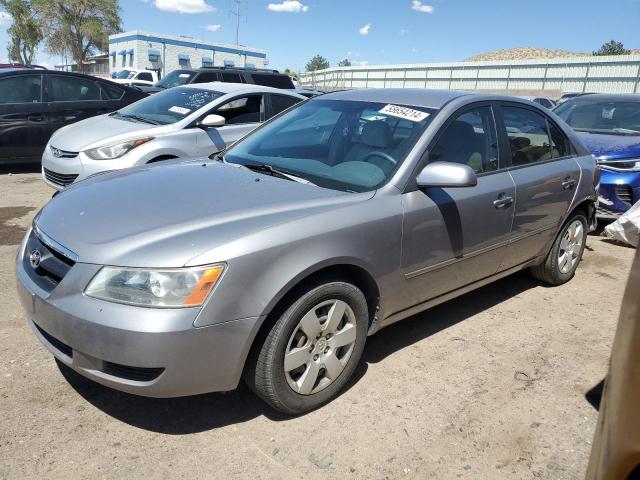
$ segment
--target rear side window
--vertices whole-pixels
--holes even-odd
[[[226,72],[221,72],[222,80],[223,82],[232,83],[243,83],[240,74],[236,73]]]
[[[273,87],[273,88],[290,89],[295,88],[292,82],[290,77],[286,75],[268,74],[255,73],[251,73],[251,77],[253,78],[253,82],[257,85]]]
[[[516,107],[503,106],[502,111],[512,156],[512,166],[519,166],[531,164],[542,161],[552,159],[551,144],[548,132],[546,119],[540,114],[528,109]]]
[[[555,158],[559,158],[569,156],[571,153],[571,149],[570,144],[568,139],[562,131],[557,126],[550,122],[548,122],[551,141],[552,157]]]
[[[83,78],[52,75],[50,79],[51,90],[50,95],[52,101],[88,101],[101,99],[100,90],[95,82]]]
[[[445,161],[469,165],[477,173],[484,173],[498,170],[498,149],[494,118],[490,106],[481,106],[465,112],[461,114],[445,128],[435,144],[430,150],[429,157],[430,161]]]
[[[0,104],[12,104],[35,103],[40,103],[42,98],[42,75],[20,75],[18,76],[11,76],[0,80]]]
[[[271,95],[271,116],[274,116],[285,110],[298,103],[303,100],[294,97],[290,97],[282,95]]]
[[[101,96],[102,100],[118,100],[122,97],[124,93],[124,89],[123,89],[116,85],[111,83],[104,82],[104,83],[100,82]]]
[[[195,78],[195,83],[205,83],[214,82],[218,81],[218,77],[216,72],[203,72],[205,73],[201,73]]]

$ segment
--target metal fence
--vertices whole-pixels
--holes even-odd
[[[300,74],[300,82],[307,87],[330,90],[350,88],[429,88],[463,90],[555,93],[574,92],[625,93],[640,93],[640,55],[625,55],[623,56],[585,57],[525,60],[417,64],[340,67]]]

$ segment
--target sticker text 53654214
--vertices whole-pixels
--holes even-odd
[[[406,107],[396,105],[388,104],[378,112],[381,113],[392,116],[415,122],[419,122],[423,120],[429,116],[429,113],[424,112]]]

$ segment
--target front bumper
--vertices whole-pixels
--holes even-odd
[[[42,178],[49,186],[57,190],[61,190],[71,184],[87,178],[93,175],[110,171],[133,167],[143,163],[135,153],[131,152],[117,159],[111,160],[93,160],[88,157],[81,151],[74,156],[60,157],[55,157],[52,152],[51,148],[47,146],[43,154],[42,161]],[[77,152],[69,152],[70,155]]]
[[[598,218],[609,219],[616,219],[625,212],[633,205],[640,200],[640,172],[635,172],[631,171],[627,172],[607,169],[605,166],[601,166],[601,178],[599,192],[600,199],[597,214]]]
[[[193,327],[200,308],[158,309],[134,307],[102,301],[84,296],[82,291],[87,282],[98,270],[100,266],[78,263],[74,265],[55,288],[48,292],[35,281],[23,246],[18,254],[16,269],[18,295],[27,314],[29,324],[40,342],[59,360],[82,375],[104,385],[126,392],[151,397],[174,397],[234,389],[239,382],[246,357],[259,324],[259,317],[246,318],[203,327]]]

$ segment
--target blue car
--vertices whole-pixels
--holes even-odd
[[[598,217],[605,219],[615,219],[640,200],[640,95],[600,94],[574,97],[558,107],[553,111],[575,130],[598,161],[601,168],[601,184],[600,182]]]

